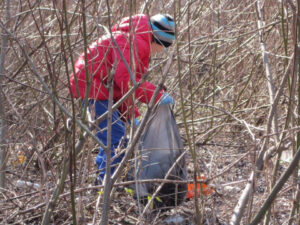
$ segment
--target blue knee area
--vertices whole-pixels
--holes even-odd
[[[115,157],[115,151],[114,149],[118,147],[122,149],[123,148],[127,147],[128,139],[124,138],[125,132],[125,125],[121,118],[121,117],[118,111],[114,111],[112,114],[112,126],[111,143],[112,147],[111,152],[111,157]],[[103,114],[107,112],[108,106],[108,100],[89,100],[89,109],[94,109],[96,119]],[[106,155],[104,150],[101,147],[97,156],[95,160],[97,167],[99,171],[99,177],[102,181],[105,175],[106,161]],[[107,118],[98,124],[99,128],[97,132],[97,136],[102,143],[107,146],[107,127],[108,123]],[[111,169],[111,173],[112,175],[116,167],[116,164],[120,163],[124,155],[123,153],[113,161]]]
[[[100,148],[99,152],[95,160],[99,173],[99,175],[98,175],[101,180],[103,180],[106,172],[106,155],[104,150],[102,149],[104,148]],[[122,160],[124,156],[124,153],[122,153],[122,154],[115,158],[112,163],[111,168],[111,175],[114,173],[115,169],[117,166]],[[114,149],[112,149],[111,153],[111,157],[112,159],[115,155],[115,153]]]
[[[111,144],[114,146],[118,146],[121,139],[124,137],[125,133],[125,125],[123,121],[121,120],[121,116],[117,110],[114,110],[112,114],[112,124],[111,128],[112,128],[111,140]],[[95,113],[95,117],[97,118],[101,116],[103,114],[107,112],[108,106],[108,102],[107,100],[97,101],[93,100],[89,100],[89,108],[94,107]],[[107,145],[107,127],[108,123],[107,119],[104,119],[103,121],[98,124],[99,129],[97,133],[97,136],[101,141],[104,145]]]
[[[95,160],[96,164],[97,164],[97,168],[100,170],[104,168],[105,168],[106,164],[106,156],[104,152],[103,148],[100,148],[99,152]]]

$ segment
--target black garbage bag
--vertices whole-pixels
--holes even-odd
[[[136,180],[155,179],[186,180],[186,170],[183,144],[176,123],[173,113],[169,105],[159,105],[156,109],[151,117],[141,138],[138,150],[138,156],[136,160],[135,167],[130,170],[128,177],[129,180],[138,179]],[[187,185],[182,183],[178,184],[170,183],[165,183],[159,192],[158,197],[154,204],[155,208],[162,206],[176,206],[183,202],[185,198],[187,189]],[[132,185],[131,188],[135,190],[135,197],[139,197],[142,203],[147,203],[148,196],[151,196],[156,190],[160,183],[156,182],[146,183],[137,183],[136,185]]]

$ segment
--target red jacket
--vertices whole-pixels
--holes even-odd
[[[116,103],[130,88],[131,84],[129,73],[117,50],[114,46],[110,36],[104,36],[99,39],[90,45],[87,52],[89,81],[91,81],[91,86],[89,94],[89,99],[104,100],[108,100],[108,90],[105,86],[107,82],[108,73],[111,72],[115,61],[114,90],[113,98]],[[132,44],[132,53],[134,60],[132,64],[131,69],[136,78],[137,82],[144,76],[148,69],[150,54],[150,44],[152,40],[152,31],[149,23],[149,19],[146,15],[140,14],[141,15],[132,16],[133,35],[131,36]],[[75,63],[75,74],[71,75],[70,83],[73,97],[77,98],[79,97],[84,98],[86,90],[86,78],[84,53],[82,53]],[[119,24],[113,26],[112,30],[114,38],[129,66],[130,64],[129,26],[129,17],[122,20]],[[154,85],[148,82],[143,82],[135,92],[135,95],[138,100],[143,103],[149,103],[155,89]],[[129,117],[133,104],[130,96],[120,107],[119,111]],[[135,108],[135,117],[139,116],[138,108]],[[77,78],[78,84],[78,89],[79,93],[77,92],[75,76]],[[156,100],[157,102],[162,95],[162,90]]]

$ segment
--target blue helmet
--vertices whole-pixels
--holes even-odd
[[[156,14],[150,18],[150,23],[152,28],[154,40],[157,43],[164,46],[164,47],[168,47],[172,44],[175,39],[175,26],[173,18],[170,15],[166,14]]]

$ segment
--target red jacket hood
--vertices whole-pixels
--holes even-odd
[[[151,43],[152,39],[152,30],[149,22],[149,18],[147,15],[143,14],[139,14],[132,16],[131,19],[132,26],[134,27],[134,33],[139,36],[143,39],[148,43]],[[121,31],[119,32],[129,33],[130,21],[130,17],[125,17],[127,18],[123,18],[120,23],[113,26],[112,31],[112,32],[116,32]]]

